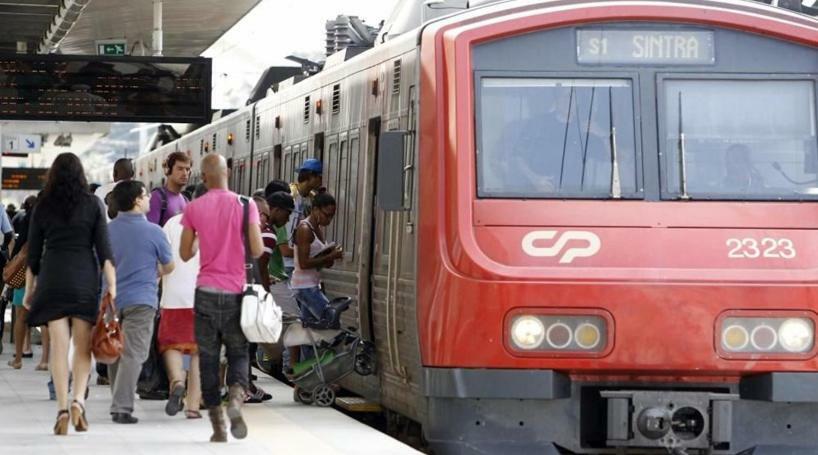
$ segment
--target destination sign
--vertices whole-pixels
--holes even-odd
[[[713,31],[693,31],[675,30],[671,31],[641,30],[584,29],[577,31],[577,55],[579,64],[636,64],[689,65],[710,65],[715,63],[714,36]]]
[[[9,190],[42,190],[45,184],[48,168],[2,168],[2,189]]]
[[[0,119],[19,120],[23,119],[42,120],[199,123],[209,121],[211,96],[211,61],[204,58],[130,57],[115,57],[64,55],[15,55],[0,55]]]

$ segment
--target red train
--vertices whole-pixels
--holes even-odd
[[[380,372],[373,380],[357,379],[346,386],[421,424],[435,453],[585,453],[818,454],[818,346],[815,342],[817,259],[815,204],[818,199],[818,138],[816,134],[816,81],[818,77],[818,20],[764,4],[738,0],[647,1],[517,0],[470,2],[469,8],[435,19],[274,94],[193,137],[200,155],[209,148],[232,157],[235,188],[248,192],[271,175],[291,179],[293,167],[307,155],[324,159],[327,187],[343,202],[329,235],[350,251],[343,264],[325,274],[328,293],[358,297],[351,323],[378,346]],[[216,138],[247,137],[246,152]],[[403,2],[404,13],[434,7]]]

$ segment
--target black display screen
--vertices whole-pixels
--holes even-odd
[[[0,119],[137,122],[162,122],[195,123],[209,121],[211,104],[211,60],[204,58],[121,57],[108,57],[65,55],[0,55]]]
[[[7,190],[40,190],[44,187],[48,170],[47,168],[2,168],[2,189]]]

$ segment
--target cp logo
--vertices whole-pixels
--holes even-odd
[[[593,256],[599,252],[601,246],[601,242],[598,236],[592,232],[584,231],[564,231],[550,247],[546,247],[536,246],[535,243],[545,240],[551,240],[560,232],[548,230],[546,231],[534,231],[527,234],[522,240],[522,249],[528,255],[534,257],[553,257],[560,256],[559,264],[570,264],[575,258],[589,257]],[[581,241],[585,243],[585,246],[580,246],[565,248],[570,241]]]

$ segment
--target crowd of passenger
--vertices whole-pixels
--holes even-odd
[[[15,289],[7,280],[1,302],[13,302],[15,354],[7,365],[20,370],[24,357],[31,357],[30,329],[40,328],[44,352],[36,369],[50,371],[49,390],[58,410],[53,434],[66,435],[71,424],[78,433],[89,429],[85,406],[93,362],[91,334],[106,296],[114,302],[125,344],[117,361],[109,365],[97,362],[97,384],[111,384],[110,417],[117,424],[136,424],[134,398],[165,400],[165,413],[172,417],[183,411],[187,419],[200,419],[206,409],[212,426],[211,442],[226,442],[228,425],[233,438],[245,438],[248,431],[241,410],[244,404],[266,401],[272,396],[254,384],[251,366],[258,350],[266,353],[275,347],[250,345],[240,327],[241,301],[247,281],[247,263],[256,265],[262,285],[284,312],[320,320],[329,301],[320,289],[318,269],[331,266],[344,255],[340,247],[328,248],[323,231],[335,214],[335,199],[322,191],[322,163],[308,158],[298,170],[296,182],[273,181],[246,199],[228,189],[229,171],[225,159],[216,153],[205,156],[201,164],[202,184],[190,185],[191,159],[178,151],[165,160],[163,186],[151,190],[135,178],[132,162],[125,159],[115,162],[112,184],[88,186],[81,160],[71,152],[59,155],[51,166],[43,192],[26,199],[18,213],[0,212],[0,230],[9,262],[25,260],[25,285]],[[304,354],[294,350],[282,353],[285,375]]]

